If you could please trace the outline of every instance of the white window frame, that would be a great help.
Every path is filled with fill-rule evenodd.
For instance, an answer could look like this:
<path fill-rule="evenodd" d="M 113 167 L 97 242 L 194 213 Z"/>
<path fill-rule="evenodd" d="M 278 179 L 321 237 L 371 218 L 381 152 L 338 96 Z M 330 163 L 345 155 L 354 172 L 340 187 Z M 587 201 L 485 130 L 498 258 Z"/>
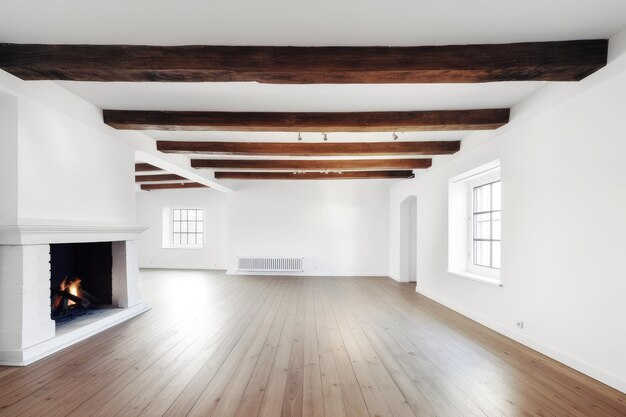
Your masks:
<path fill-rule="evenodd" d="M 475 222 L 474 220 L 475 194 L 474 190 L 479 187 L 498 182 L 502 183 L 499 172 L 497 173 L 481 176 L 477 179 L 468 182 L 468 200 L 469 204 L 468 211 L 468 236 L 469 240 L 467 244 L 468 250 L 468 254 L 467 271 L 476 274 L 487 277 L 500 279 L 500 268 L 489 267 L 476 264 L 475 244 Z M 501 222 L 502 213 L 500 208 L 500 221 Z M 493 265 L 493 258 L 491 261 Z M 501 264 L 501 258 L 499 263 Z M 501 200 L 500 207 L 501 209 Z"/>
<path fill-rule="evenodd" d="M 206 241 L 206 213 L 204 208 L 196 207 L 176 207 L 172 208 L 163 208 L 163 248 L 172 249 L 203 249 Z M 198 212 L 202 213 L 201 229 L 199 233 L 197 230 L 192 234 L 202 234 L 202 243 L 187 244 L 175 243 L 174 234 L 184 232 L 175 232 L 174 222 L 181 221 L 179 220 L 175 220 L 175 211 L 184 210 L 188 216 L 188 211 L 192 210 L 196 211 L 196 217 Z M 199 222 L 195 219 L 193 222 L 196 228 L 197 228 Z M 187 219 L 186 224 L 189 228 L 189 222 Z M 184 231 L 187 235 L 191 233 L 188 231 Z"/>
<path fill-rule="evenodd" d="M 449 180 L 448 199 L 448 272 L 456 276 L 470 279 L 495 286 L 502 286 L 501 275 L 501 269 L 490 268 L 474 264 L 474 188 L 486 184 L 500 181 L 502 194 L 502 185 L 500 173 L 500 161 L 496 160 L 456 176 Z M 502 204 L 502 196 L 501 195 L 500 208 Z M 502 259 L 502 250 L 500 255 Z"/>

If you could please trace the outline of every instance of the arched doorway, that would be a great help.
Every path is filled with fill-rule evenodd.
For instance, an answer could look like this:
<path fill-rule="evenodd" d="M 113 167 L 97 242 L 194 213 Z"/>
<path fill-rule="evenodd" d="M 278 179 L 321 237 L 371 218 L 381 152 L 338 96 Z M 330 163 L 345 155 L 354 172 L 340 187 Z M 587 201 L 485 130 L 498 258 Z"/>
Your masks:
<path fill-rule="evenodd" d="M 400 208 L 400 280 L 404 282 L 416 282 L 417 278 L 417 200 L 416 196 L 408 196 L 401 202 Z"/>

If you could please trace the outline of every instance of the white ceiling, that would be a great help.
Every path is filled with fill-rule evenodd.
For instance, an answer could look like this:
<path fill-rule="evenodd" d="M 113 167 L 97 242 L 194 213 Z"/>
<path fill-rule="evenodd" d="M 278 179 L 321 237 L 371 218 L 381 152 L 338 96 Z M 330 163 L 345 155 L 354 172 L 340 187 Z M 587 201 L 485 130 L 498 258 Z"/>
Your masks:
<path fill-rule="evenodd" d="M 626 0 L 472 0 L 425 1 L 419 0 L 156 0 L 109 0 L 100 2 L 80 0 L 2 0 L 0 7 L 0 42 L 32 43 L 127 44 L 177 45 L 186 44 L 227 45 L 292 45 L 311 46 L 334 45 L 389 45 L 406 46 L 606 38 L 626 27 Z M 65 88 L 102 108 L 135 110 L 292 111 L 375 111 L 461 109 L 512 107 L 547 83 L 538 82 L 509 82 L 482 84 L 368 85 L 286 85 L 245 83 L 125 83 L 58 82 Z M 148 132 L 153 138 L 169 140 L 288 141 L 296 140 L 293 133 L 207 132 Z M 422 132 L 401 134 L 399 140 L 456 140 L 464 138 L 468 132 Z M 332 133 L 329 140 L 366 141 L 390 140 L 390 132 L 375 133 Z M 320 134 L 303 134 L 304 141 L 321 141 Z"/>
<path fill-rule="evenodd" d="M 103 109 L 137 110 L 240 111 L 297 111 L 312 112 L 434 110 L 445 110 L 495 108 L 509 108 L 543 86 L 546 82 L 506 82 L 482 84 L 441 84 L 403 85 L 393 84 L 371 85 L 290 85 L 247 83 L 123 83 L 78 82 L 63 81 L 58 84 Z M 296 133 L 280 132 L 195 132 L 143 131 L 156 140 L 187 140 L 289 142 L 296 139 Z M 363 132 L 359 133 L 330 133 L 328 137 L 330 141 L 390 141 L 390 132 Z M 400 135 L 399 140 L 460 140 L 470 132 L 452 132 L 408 132 Z M 321 141 L 320 133 L 302 133 L 303 141 Z"/>
<path fill-rule="evenodd" d="M 110 83 L 88 82 L 58 82 L 62 86 L 103 109 L 139 110 L 240 111 L 291 111 L 318 112 L 428 110 L 445 110 L 495 108 L 509 108 L 547 83 L 540 82 L 507 82 L 484 84 L 364 85 L 288 85 L 245 83 Z M 144 131 L 154 139 L 169 140 L 256 141 L 293 141 L 296 137 L 294 133 L 274 132 L 198 132 Z M 400 135 L 400 140 L 460 140 L 469 132 L 408 132 Z M 329 133 L 329 140 L 354 141 L 382 141 L 390 139 L 390 132 L 364 132 L 360 133 Z M 321 141 L 321 135 L 317 133 L 302 133 L 303 141 Z"/>
<path fill-rule="evenodd" d="M 457 43 L 497 43 L 519 41 L 537 41 L 608 37 L 626 26 L 626 0 L 446 0 L 230 0 L 115 0 L 99 1 L 77 0 L 2 0 L 0 14 L 0 41 L 23 43 L 111 43 L 171 45 L 180 44 L 333 45 L 419 45 Z"/>
<path fill-rule="evenodd" d="M 234 82 L 206 83 L 164 83 L 158 82 L 126 83 L 82 82 L 64 81 L 58 83 L 69 90 L 104 109 L 146 110 L 267 111 L 304 111 L 317 112 L 431 110 L 447 110 L 510 107 L 546 83 L 540 82 L 505 82 L 482 84 L 393 84 L 359 85 L 289 85 Z"/>

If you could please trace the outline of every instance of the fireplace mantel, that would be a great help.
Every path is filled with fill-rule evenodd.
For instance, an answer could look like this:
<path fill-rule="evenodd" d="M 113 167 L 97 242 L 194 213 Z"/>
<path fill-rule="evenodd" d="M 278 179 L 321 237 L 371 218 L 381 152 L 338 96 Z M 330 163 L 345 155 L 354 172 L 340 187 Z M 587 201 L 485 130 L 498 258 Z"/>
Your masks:
<path fill-rule="evenodd" d="M 126 225 L 29 222 L 16 225 L 0 224 L 0 312 L 0 365 L 24 366 L 97 333 L 149 310 L 148 306 L 141 301 L 139 286 L 139 272 L 136 240 L 146 227 L 135 225 Z M 111 278 L 112 306 L 92 316 L 86 316 L 59 328 L 51 318 L 51 245 L 61 243 L 83 243 L 88 242 L 112 242 L 112 256 Z"/>
<path fill-rule="evenodd" d="M 147 227 L 135 224 L 59 223 L 52 223 L 48 221 L 31 221 L 14 224 L 0 224 L 0 245 L 25 245 L 59 243 L 74 243 L 108 241 L 122 241 L 137 240 L 141 232 L 146 231 Z"/>

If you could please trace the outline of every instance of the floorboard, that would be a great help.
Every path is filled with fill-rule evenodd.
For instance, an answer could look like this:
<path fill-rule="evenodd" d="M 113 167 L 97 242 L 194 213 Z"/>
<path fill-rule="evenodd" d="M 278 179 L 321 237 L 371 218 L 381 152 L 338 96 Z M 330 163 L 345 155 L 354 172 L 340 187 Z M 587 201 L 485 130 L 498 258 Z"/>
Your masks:
<path fill-rule="evenodd" d="M 215 271 L 143 271 L 141 284 L 143 296 L 152 307 L 150 311 L 23 369 L 0 367 L 0 416 L 75 416 L 332 417 L 503 417 L 507 416 L 582 417 L 626 416 L 626 395 L 523 346 L 414 292 L 414 284 L 401 284 L 387 278 L 229 276 Z"/>

